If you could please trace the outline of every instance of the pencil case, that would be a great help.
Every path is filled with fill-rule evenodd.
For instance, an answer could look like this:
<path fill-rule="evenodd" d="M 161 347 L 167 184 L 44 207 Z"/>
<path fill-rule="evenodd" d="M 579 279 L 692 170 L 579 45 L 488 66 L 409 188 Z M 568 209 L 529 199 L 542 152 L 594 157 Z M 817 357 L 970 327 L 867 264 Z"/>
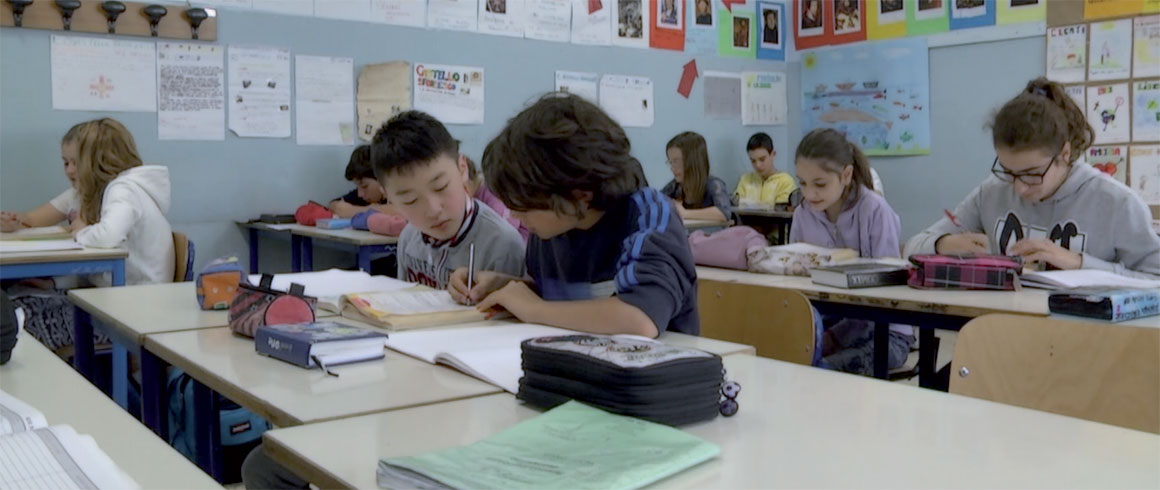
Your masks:
<path fill-rule="evenodd" d="M 957 255 L 917 254 L 910 257 L 910 262 L 915 266 L 909 270 L 908 285 L 913 288 L 924 289 L 990 290 L 1014 290 L 1018 288 L 1018 279 L 1023 267 L 1022 258 L 1000 255 L 974 254 Z"/>
<path fill-rule="evenodd" d="M 229 327 L 235 333 L 252 338 L 259 327 L 264 325 L 281 324 L 314 323 L 316 316 L 317 298 L 304 295 L 303 284 L 292 283 L 287 291 L 279 291 L 272 288 L 273 275 L 263 274 L 259 285 L 240 283 L 238 293 L 231 306 L 229 314 Z"/>

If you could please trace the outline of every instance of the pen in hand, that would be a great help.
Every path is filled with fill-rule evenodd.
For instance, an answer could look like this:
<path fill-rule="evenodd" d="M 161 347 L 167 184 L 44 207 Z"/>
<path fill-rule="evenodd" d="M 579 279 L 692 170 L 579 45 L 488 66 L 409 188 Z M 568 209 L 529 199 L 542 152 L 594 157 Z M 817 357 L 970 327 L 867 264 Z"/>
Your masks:
<path fill-rule="evenodd" d="M 471 293 L 474 283 L 474 266 L 475 246 L 472 242 L 469 246 L 469 258 L 467 282 L 467 300 L 470 305 L 474 303 L 471 298 Z"/>

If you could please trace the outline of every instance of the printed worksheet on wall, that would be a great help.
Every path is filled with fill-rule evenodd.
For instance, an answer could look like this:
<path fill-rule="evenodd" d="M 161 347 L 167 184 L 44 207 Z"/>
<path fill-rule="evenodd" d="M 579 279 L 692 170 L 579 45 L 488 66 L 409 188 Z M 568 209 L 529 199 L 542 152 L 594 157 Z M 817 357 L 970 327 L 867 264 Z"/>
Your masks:
<path fill-rule="evenodd" d="M 352 145 L 355 140 L 353 58 L 297 55 L 295 59 L 296 129 L 297 145 Z"/>
<path fill-rule="evenodd" d="M 564 92 L 574 94 L 594 104 L 599 104 L 598 93 L 598 87 L 600 82 L 600 78 L 598 74 L 594 73 L 563 71 L 555 71 L 555 90 L 559 92 Z"/>
<path fill-rule="evenodd" d="M 654 123 L 654 113 L 653 84 L 651 78 L 622 75 L 604 75 L 601 79 L 599 90 L 600 106 L 615 120 L 623 127 L 651 127 Z"/>
<path fill-rule="evenodd" d="M 159 42 L 157 47 L 158 113 L 158 140 L 225 140 L 225 126 L 224 47 L 219 45 L 165 42 Z"/>
<path fill-rule="evenodd" d="M 570 33 L 572 13 L 572 4 L 570 0 L 526 0 L 526 23 L 524 32 L 525 38 L 530 39 L 558 42 L 568 42 L 570 38 Z"/>
<path fill-rule="evenodd" d="M 774 72 L 742 72 L 741 101 L 741 114 L 742 124 L 747 126 L 756 125 L 777 125 L 786 124 L 787 103 L 786 98 L 786 78 L 784 73 Z"/>
<path fill-rule="evenodd" d="M 228 49 L 229 91 L 229 111 L 228 115 L 229 129 L 241 137 L 290 137 L 291 130 L 290 52 L 288 48 L 240 46 L 230 45 Z"/>
<path fill-rule="evenodd" d="M 129 111 L 152 112 L 157 108 L 156 64 L 156 50 L 153 42 L 130 41 L 117 39 L 82 37 L 67 35 L 52 35 L 51 40 L 51 63 L 52 107 L 59 110 L 114 111 Z"/>

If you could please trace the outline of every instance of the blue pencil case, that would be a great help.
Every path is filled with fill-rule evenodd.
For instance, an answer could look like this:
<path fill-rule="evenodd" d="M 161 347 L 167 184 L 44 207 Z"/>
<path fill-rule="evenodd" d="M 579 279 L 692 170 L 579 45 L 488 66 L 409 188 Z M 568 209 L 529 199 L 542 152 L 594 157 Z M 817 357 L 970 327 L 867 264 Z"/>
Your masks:
<path fill-rule="evenodd" d="M 327 229 L 338 229 L 349 228 L 353 225 L 350 219 L 336 218 L 330 219 L 320 219 L 316 221 L 316 227 Z"/>

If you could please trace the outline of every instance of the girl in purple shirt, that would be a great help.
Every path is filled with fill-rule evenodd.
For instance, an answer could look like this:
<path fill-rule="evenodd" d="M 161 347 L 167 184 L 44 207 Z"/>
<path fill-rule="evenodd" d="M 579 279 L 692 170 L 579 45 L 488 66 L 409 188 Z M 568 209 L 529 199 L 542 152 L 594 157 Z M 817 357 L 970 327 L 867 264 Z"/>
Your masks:
<path fill-rule="evenodd" d="M 811 131 L 800 142 L 795 154 L 796 172 L 803 198 L 802 204 L 795 210 L 790 235 L 790 242 L 802 242 L 829 248 L 847 248 L 856 250 L 863 258 L 900 257 L 900 219 L 883 197 L 872 191 L 873 185 L 868 160 L 859 148 L 835 130 L 823 128 Z M 873 365 L 873 324 L 865 320 L 826 318 L 820 347 L 823 366 L 851 373 L 871 374 Z M 914 341 L 912 326 L 891 325 L 889 336 L 889 367 L 893 369 L 904 364 Z"/>

